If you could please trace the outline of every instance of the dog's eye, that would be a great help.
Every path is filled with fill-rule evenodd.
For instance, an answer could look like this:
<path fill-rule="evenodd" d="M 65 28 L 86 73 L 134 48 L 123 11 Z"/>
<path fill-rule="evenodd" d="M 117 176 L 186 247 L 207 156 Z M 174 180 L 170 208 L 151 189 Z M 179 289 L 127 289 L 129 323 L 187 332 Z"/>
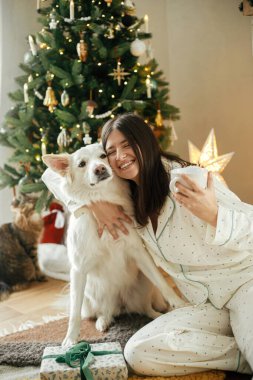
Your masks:
<path fill-rule="evenodd" d="M 78 165 L 78 167 L 83 167 L 87 164 L 86 163 L 85 161 L 81 161 Z"/>
<path fill-rule="evenodd" d="M 100 158 L 103 159 L 105 159 L 107 157 L 106 154 L 101 154 Z"/>

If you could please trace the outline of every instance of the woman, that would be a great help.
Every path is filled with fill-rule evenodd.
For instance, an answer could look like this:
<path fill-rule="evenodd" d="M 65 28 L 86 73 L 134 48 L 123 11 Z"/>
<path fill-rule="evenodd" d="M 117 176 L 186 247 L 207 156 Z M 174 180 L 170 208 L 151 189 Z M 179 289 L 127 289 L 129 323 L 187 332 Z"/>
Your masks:
<path fill-rule="evenodd" d="M 219 369 L 251 373 L 253 366 L 253 225 L 253 207 L 243 203 L 230 191 L 209 175 L 206 190 L 200 188 L 185 175 L 184 179 L 191 189 L 177 183 L 178 193 L 172 195 L 169 191 L 170 169 L 187 164 L 173 155 L 166 155 L 161 152 L 150 128 L 140 117 L 132 114 L 125 114 L 107 122 L 102 131 L 102 142 L 112 168 L 117 175 L 129 181 L 133 200 L 138 231 L 155 262 L 172 277 L 185 299 L 189 301 L 190 306 L 172 311 L 151 322 L 135 334 L 128 342 L 125 349 L 125 357 L 132 369 L 139 374 L 158 376 L 180 375 L 212 369 Z M 98 222 L 99 235 L 106 227 L 116 240 L 120 230 L 127 234 L 127 228 L 123 221 L 129 222 L 129 218 L 117 206 L 103 202 L 99 202 L 90 206 Z"/>

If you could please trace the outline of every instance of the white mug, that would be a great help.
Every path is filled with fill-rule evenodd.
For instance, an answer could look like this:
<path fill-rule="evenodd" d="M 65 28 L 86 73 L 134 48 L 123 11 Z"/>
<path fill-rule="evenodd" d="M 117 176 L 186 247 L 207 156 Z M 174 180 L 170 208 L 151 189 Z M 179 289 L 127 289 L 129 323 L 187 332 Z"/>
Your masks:
<path fill-rule="evenodd" d="M 183 180 L 182 175 L 183 174 L 187 175 L 190 179 L 197 183 L 197 185 L 204 189 L 205 189 L 207 185 L 207 181 L 208 171 L 207 169 L 196 166 L 188 166 L 186 167 L 172 169 L 170 173 L 171 177 L 170 186 L 169 186 L 172 193 L 174 193 L 178 192 L 178 190 L 176 186 L 176 182 L 180 182 L 182 184 L 189 189 L 189 185 Z"/>

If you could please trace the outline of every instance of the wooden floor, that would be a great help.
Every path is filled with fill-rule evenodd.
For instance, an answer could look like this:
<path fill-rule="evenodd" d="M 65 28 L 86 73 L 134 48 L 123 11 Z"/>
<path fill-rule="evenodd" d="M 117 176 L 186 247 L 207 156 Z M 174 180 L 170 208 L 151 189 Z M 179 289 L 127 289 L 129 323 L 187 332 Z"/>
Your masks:
<path fill-rule="evenodd" d="M 0 302 L 0 337 L 6 331 L 14 331 L 27 321 L 31 321 L 35 323 L 43 322 L 43 317 L 48 316 L 53 317 L 60 313 L 63 313 L 63 310 L 58 309 L 53 305 L 59 295 L 67 283 L 63 281 L 56 280 L 48 277 L 47 282 L 32 282 L 29 288 L 12 294 L 7 300 Z M 162 272 L 170 284 L 174 286 L 166 273 Z"/>
<path fill-rule="evenodd" d="M 66 282 L 61 281 L 50 278 L 49 277 L 47 282 L 37 282 L 31 283 L 30 287 L 24 290 L 13 293 L 7 300 L 0 302 L 0 337 L 6 331 L 12 331 L 18 329 L 21 325 L 30 321 L 36 323 L 43 322 L 43 317 L 52 317 L 64 311 L 56 308 L 54 303 L 64 287 L 66 286 Z"/>

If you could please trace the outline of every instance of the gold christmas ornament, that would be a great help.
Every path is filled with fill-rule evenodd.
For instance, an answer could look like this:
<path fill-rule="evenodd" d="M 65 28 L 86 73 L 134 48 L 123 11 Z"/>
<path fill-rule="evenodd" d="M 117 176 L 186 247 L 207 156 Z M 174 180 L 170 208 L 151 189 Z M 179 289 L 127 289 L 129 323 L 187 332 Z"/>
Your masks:
<path fill-rule="evenodd" d="M 51 82 L 54 78 L 54 74 L 49 71 L 47 71 L 46 76 L 46 81 L 49 82 L 50 82 L 49 86 L 50 84 L 51 86 Z"/>
<path fill-rule="evenodd" d="M 219 180 L 225 184 L 224 178 L 220 175 L 223 171 L 231 159 L 235 152 L 232 152 L 219 156 L 218 153 L 215 134 L 213 128 L 209 134 L 201 151 L 190 141 L 188 141 L 189 152 L 189 156 L 190 162 L 194 163 L 202 167 L 204 167 L 209 171 L 213 172 L 213 173 Z"/>
<path fill-rule="evenodd" d="M 108 7 L 110 7 L 112 3 L 112 0 L 104 0 L 107 4 Z"/>
<path fill-rule="evenodd" d="M 94 110 L 97 106 L 97 103 L 92 100 L 88 100 L 87 103 L 86 110 L 90 118 L 93 114 Z"/>
<path fill-rule="evenodd" d="M 121 64 L 120 59 L 118 59 L 117 64 L 117 69 L 113 69 L 113 73 L 108 74 L 109 76 L 113 76 L 113 79 L 118 81 L 118 85 L 120 86 L 121 85 L 121 81 L 125 79 L 125 76 L 127 76 L 131 74 L 127 72 L 124 72 L 124 68 L 120 66 L 122 65 Z"/>
<path fill-rule="evenodd" d="M 163 120 L 161 112 L 160 108 L 159 110 L 158 108 L 157 113 L 155 120 L 156 127 L 160 128 L 163 127 Z"/>
<path fill-rule="evenodd" d="M 72 140 L 70 136 L 67 133 L 65 128 L 62 128 L 62 129 L 57 138 L 57 143 L 61 151 L 65 148 L 70 144 Z"/>
<path fill-rule="evenodd" d="M 122 29 L 120 24 L 116 24 L 114 28 L 116 29 L 114 30 L 120 31 Z"/>
<path fill-rule="evenodd" d="M 69 105 L 70 101 L 69 95 L 66 90 L 64 90 L 61 95 L 61 104 L 65 107 Z"/>
<path fill-rule="evenodd" d="M 47 49 L 48 45 L 45 43 L 40 43 L 40 45 L 39 45 L 41 49 Z"/>
<path fill-rule="evenodd" d="M 88 46 L 85 42 L 83 38 L 83 34 L 82 33 L 80 41 L 77 45 L 76 47 L 79 59 L 83 62 L 86 62 L 88 54 Z"/>
<path fill-rule="evenodd" d="M 55 96 L 55 93 L 51 86 L 51 83 L 48 83 L 48 87 L 46 91 L 46 94 L 44 99 L 43 104 L 48 107 L 48 108 L 51 113 L 53 112 L 55 107 L 57 106 L 58 102 Z"/>

